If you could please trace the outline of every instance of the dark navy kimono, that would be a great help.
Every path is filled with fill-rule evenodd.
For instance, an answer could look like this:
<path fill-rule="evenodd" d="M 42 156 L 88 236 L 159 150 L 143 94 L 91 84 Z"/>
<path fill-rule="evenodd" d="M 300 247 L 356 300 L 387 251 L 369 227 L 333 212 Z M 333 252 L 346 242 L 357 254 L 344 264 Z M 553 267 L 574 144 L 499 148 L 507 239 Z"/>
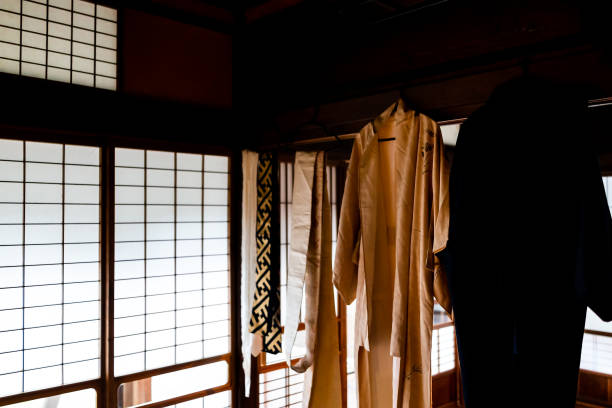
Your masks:
<path fill-rule="evenodd" d="M 586 310 L 589 305 L 604 321 L 612 320 L 612 224 L 596 156 L 590 145 L 586 122 L 586 101 L 571 89 L 531 78 L 520 78 L 499 87 L 487 103 L 463 124 L 459 135 L 450 176 L 450 218 L 448 247 L 442 254 L 447 271 L 454 312 L 466 408 L 487 407 L 574 407 Z"/>

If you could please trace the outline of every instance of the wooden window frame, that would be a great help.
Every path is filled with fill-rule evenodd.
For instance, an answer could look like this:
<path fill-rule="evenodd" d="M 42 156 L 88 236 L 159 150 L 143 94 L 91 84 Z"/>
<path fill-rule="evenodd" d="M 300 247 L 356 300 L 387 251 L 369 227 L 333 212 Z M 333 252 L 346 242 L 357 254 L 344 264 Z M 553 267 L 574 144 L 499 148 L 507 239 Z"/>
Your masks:
<path fill-rule="evenodd" d="M 232 406 L 239 407 L 239 400 L 240 362 L 234 357 L 240 355 L 239 341 L 239 306 L 234 299 L 239 299 L 240 241 L 240 216 L 241 206 L 234 203 L 240 203 L 240 153 L 224 147 L 169 140 L 127 137 L 118 135 L 103 135 L 79 132 L 46 130 L 0 125 L 0 138 L 25 141 L 56 143 L 95 147 L 100 148 L 100 297 L 101 301 L 100 320 L 100 378 L 39 390 L 0 397 L 0 406 L 9 405 L 89 389 L 96 390 L 96 408 L 118 408 L 118 390 L 122 383 L 138 380 L 222 361 L 226 361 L 228 365 L 228 381 L 222 385 L 169 399 L 145 404 L 141 408 L 160 408 L 222 392 L 230 391 Z M 128 148 L 227 156 L 229 179 L 229 255 L 230 352 L 225 354 L 115 377 L 114 372 L 114 219 L 115 201 L 114 192 L 115 160 L 115 148 Z"/>

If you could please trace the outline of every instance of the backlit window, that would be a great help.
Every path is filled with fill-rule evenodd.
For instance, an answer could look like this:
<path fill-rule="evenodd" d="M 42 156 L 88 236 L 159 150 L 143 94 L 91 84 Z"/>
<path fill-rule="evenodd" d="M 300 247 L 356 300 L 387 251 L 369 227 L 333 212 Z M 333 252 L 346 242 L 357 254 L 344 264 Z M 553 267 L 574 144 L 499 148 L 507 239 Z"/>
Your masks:
<path fill-rule="evenodd" d="M 116 90 L 117 62 L 117 10 L 80 0 L 0 0 L 0 72 L 8 73 L 112 90 Z"/>
<path fill-rule="evenodd" d="M 99 148 L 59 144 L 0 140 L 0 397 L 98 378 L 100 373 L 100 166 Z"/>
<path fill-rule="evenodd" d="M 229 241 L 229 200 L 228 157 L 219 156 L 127 149 L 115 149 L 115 376 L 226 354 L 230 352 Z M 227 375 L 227 365 L 223 365 L 220 376 Z"/>

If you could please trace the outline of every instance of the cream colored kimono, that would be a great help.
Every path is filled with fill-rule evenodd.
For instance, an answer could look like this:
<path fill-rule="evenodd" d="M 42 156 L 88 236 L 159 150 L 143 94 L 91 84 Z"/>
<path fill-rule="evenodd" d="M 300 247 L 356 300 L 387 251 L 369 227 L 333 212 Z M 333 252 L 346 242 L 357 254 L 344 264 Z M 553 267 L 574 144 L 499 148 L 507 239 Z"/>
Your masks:
<path fill-rule="evenodd" d="M 448 232 L 448 165 L 445 158 L 440 129 L 434 121 L 424 115 L 406 109 L 400 100 L 362 129 L 355 139 L 343 197 L 333 279 L 336 287 L 347 304 L 357 299 L 355 329 L 355 360 L 360 408 L 385 408 L 390 407 L 431 408 L 431 344 L 434 296 L 448 312 L 451 308 L 445 276 L 434 254 L 445 248 Z M 392 141 L 378 142 L 389 138 L 396 138 Z"/>

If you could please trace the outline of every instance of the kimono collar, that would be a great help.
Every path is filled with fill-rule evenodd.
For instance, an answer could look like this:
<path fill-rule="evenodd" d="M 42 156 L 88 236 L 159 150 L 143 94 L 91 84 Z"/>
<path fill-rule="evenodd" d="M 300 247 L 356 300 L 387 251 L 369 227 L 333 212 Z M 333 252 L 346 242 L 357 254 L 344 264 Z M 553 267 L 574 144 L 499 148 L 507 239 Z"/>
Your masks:
<path fill-rule="evenodd" d="M 403 100 L 399 99 L 398 101 L 388 107 L 379 115 L 376 118 L 369 122 L 361 129 L 360 134 L 363 145 L 363 149 L 364 153 L 373 149 L 374 145 L 377 145 L 379 131 L 385 126 L 389 120 L 391 120 L 398 124 L 404 121 L 408 117 L 415 116 L 418 114 L 412 110 L 407 109 Z"/>

